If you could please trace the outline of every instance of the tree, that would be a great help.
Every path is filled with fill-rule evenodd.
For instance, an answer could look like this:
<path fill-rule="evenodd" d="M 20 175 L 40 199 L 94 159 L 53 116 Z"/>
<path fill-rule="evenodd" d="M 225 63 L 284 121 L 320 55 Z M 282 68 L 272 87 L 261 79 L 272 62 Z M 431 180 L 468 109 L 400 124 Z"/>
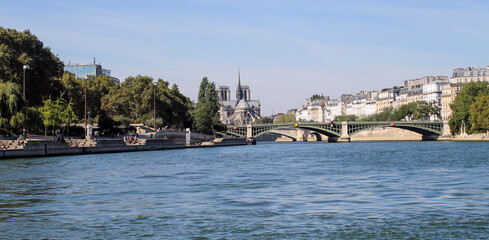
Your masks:
<path fill-rule="evenodd" d="M 294 113 L 288 113 L 286 114 L 277 116 L 274 121 L 276 123 L 292 123 L 296 122 L 296 117 Z"/>
<path fill-rule="evenodd" d="M 319 95 L 320 94 L 314 94 L 310 97 L 310 101 L 313 102 L 317 100 L 325 99 L 324 95 L 323 94 Z"/>
<path fill-rule="evenodd" d="M 23 82 L 23 65 L 29 65 L 30 69 L 26 70 L 26 99 L 29 106 L 40 106 L 43 98 L 52 95 L 58 96 L 61 91 L 61 87 L 58 81 L 53 78 L 62 76 L 64 64 L 61 60 L 51 52 L 50 48 L 44 46 L 40 40 L 28 30 L 22 32 L 12 29 L 7 29 L 0 27 L 0 82 L 11 82 L 22 86 Z"/>
<path fill-rule="evenodd" d="M 173 128 L 182 128 L 191 127 L 191 115 L 190 111 L 192 107 L 192 103 L 189 98 L 185 96 L 179 91 L 178 87 L 175 83 L 170 87 L 170 83 L 161 79 L 154 83 L 152 78 L 139 75 L 135 77 L 128 77 L 120 86 L 116 85 L 109 88 L 108 93 L 101 97 L 101 110 L 106 112 L 110 117 L 123 116 L 127 119 L 131 119 L 145 124 L 145 119 L 141 118 L 146 114 L 150 114 L 153 119 L 154 103 L 154 95 L 156 92 L 156 117 L 163 120 L 162 124 L 167 125 Z M 154 85 L 156 84 L 156 90 Z"/>
<path fill-rule="evenodd" d="M 153 80 L 151 77 L 139 75 L 135 77 L 129 77 L 119 86 L 115 86 L 109 90 L 108 94 L 104 96 L 101 101 L 101 109 L 105 111 L 111 116 L 122 115 L 135 119 L 144 115 L 145 114 L 153 112 Z"/>
<path fill-rule="evenodd" d="M 10 136 L 11 129 L 21 127 L 25 121 L 25 117 L 22 111 L 24 109 L 25 103 L 19 85 L 11 82 L 4 83 L 0 83 L 0 127 L 5 128 Z"/>
<path fill-rule="evenodd" d="M 99 131 L 103 133 L 107 133 L 109 132 L 115 127 L 116 123 L 113 119 L 108 116 L 107 115 L 106 113 L 102 111 L 99 116 L 98 121 L 98 127 Z"/>
<path fill-rule="evenodd" d="M 273 123 L 273 119 L 269 117 L 263 117 L 259 119 L 258 119 L 253 122 L 255 124 L 269 124 Z"/>
<path fill-rule="evenodd" d="M 396 121 L 409 120 L 407 121 L 416 120 L 426 120 L 433 116 L 440 116 L 440 109 L 432 103 L 428 103 L 423 101 L 418 101 L 416 102 L 412 102 L 408 104 L 403 105 L 397 109 L 392 108 L 394 107 L 389 107 L 378 113 L 358 119 L 358 121 Z"/>
<path fill-rule="evenodd" d="M 358 121 L 387 121 L 392 120 L 394 111 L 393 107 L 390 107 L 386 108 L 381 112 L 368 116 L 358 119 Z"/>
<path fill-rule="evenodd" d="M 54 134 L 55 128 L 60 126 L 64 123 L 68 128 L 71 122 L 76 121 L 76 117 L 72 108 L 72 101 L 68 102 L 64 99 L 63 94 L 54 101 L 50 98 L 43 101 L 44 105 L 39 109 L 45 126 L 52 126 L 53 136 Z"/>
<path fill-rule="evenodd" d="M 195 108 L 193 112 L 194 124 L 194 128 L 196 131 L 208 134 L 213 134 L 214 128 L 218 127 L 219 121 L 219 108 L 220 106 L 218 94 L 214 82 L 209 82 L 207 78 L 208 77 L 204 77 L 201 82 L 198 95 L 198 101 Z"/>
<path fill-rule="evenodd" d="M 489 96 L 480 96 L 478 97 L 477 97 L 474 103 L 470 106 L 469 110 L 470 116 L 469 115 L 469 120 L 472 125 L 471 127 L 471 131 L 475 133 L 478 132 L 489 131 Z"/>
<path fill-rule="evenodd" d="M 465 123 L 465 129 L 468 133 L 472 133 L 472 126 L 471 122 L 469 118 L 470 114 L 469 110 L 471 105 L 475 102 L 476 98 L 480 96 L 489 96 L 489 88 L 487 82 L 470 82 L 463 86 L 463 89 L 459 93 L 450 107 L 452 111 L 452 116 L 449 122 L 450 130 L 453 135 L 461 130 L 462 123 Z"/>
<path fill-rule="evenodd" d="M 356 115 L 339 115 L 334 118 L 334 121 L 356 121 L 357 117 Z"/>

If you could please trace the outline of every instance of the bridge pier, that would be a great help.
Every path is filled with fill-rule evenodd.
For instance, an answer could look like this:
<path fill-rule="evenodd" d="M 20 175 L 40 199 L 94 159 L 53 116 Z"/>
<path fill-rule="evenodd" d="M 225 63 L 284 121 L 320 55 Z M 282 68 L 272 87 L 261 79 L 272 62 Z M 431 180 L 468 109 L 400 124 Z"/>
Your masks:
<path fill-rule="evenodd" d="M 307 140 L 307 136 L 309 135 L 309 131 L 307 130 L 302 130 L 304 129 L 297 128 L 296 131 L 296 141 L 301 142 L 306 142 Z"/>
<path fill-rule="evenodd" d="M 253 137 L 253 132 L 252 125 L 250 124 L 246 126 L 247 128 L 247 132 L 246 136 L 247 140 L 249 138 L 253 138 L 254 136 Z"/>
<path fill-rule="evenodd" d="M 441 141 L 451 141 L 453 139 L 453 135 L 452 137 L 449 126 L 449 122 L 448 120 L 444 120 L 443 123 L 443 131 L 442 135 L 437 138 L 436 140 Z"/>
<path fill-rule="evenodd" d="M 350 142 L 350 137 L 348 133 L 348 122 L 344 121 L 342 123 L 341 137 L 337 139 L 336 143 L 337 142 Z"/>

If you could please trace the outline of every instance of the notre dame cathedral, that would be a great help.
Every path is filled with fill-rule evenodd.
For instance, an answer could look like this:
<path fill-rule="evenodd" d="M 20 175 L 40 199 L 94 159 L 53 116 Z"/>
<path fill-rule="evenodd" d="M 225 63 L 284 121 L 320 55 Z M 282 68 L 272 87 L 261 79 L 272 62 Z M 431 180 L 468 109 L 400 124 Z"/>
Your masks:
<path fill-rule="evenodd" d="M 220 111 L 220 118 L 221 122 L 227 125 L 244 125 L 249 124 L 256 120 L 260 118 L 260 100 L 250 100 L 250 91 L 249 87 L 245 85 L 241 86 L 239 69 L 238 71 L 238 84 L 236 92 L 236 100 L 231 100 L 230 90 L 228 86 L 219 86 L 218 90 L 221 104 Z"/>

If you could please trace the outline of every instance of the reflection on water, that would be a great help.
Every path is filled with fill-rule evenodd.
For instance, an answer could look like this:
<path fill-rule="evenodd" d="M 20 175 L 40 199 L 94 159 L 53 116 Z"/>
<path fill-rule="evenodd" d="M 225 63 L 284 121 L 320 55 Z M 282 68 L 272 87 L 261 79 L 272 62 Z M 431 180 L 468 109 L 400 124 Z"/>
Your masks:
<path fill-rule="evenodd" d="M 426 142 L 338 143 L 263 143 L 253 146 L 126 153 L 10 160 L 0 162 L 0 231 L 5 238 L 95 238 L 99 239 L 154 238 L 223 238 L 240 239 L 327 238 L 356 239 L 360 238 L 425 239 L 443 238 L 456 239 L 486 239 L 489 234 L 489 189 L 488 185 L 489 155 L 485 143 Z"/>

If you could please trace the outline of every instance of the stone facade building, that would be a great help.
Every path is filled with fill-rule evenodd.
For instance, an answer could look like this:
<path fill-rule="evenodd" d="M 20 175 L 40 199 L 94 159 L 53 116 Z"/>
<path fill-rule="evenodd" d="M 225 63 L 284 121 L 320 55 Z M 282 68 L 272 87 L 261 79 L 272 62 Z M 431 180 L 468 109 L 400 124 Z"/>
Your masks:
<path fill-rule="evenodd" d="M 450 108 L 450 104 L 452 104 L 458 94 L 461 90 L 464 85 L 470 82 L 489 82 L 489 66 L 485 68 L 478 67 L 476 68 L 472 67 L 454 69 L 450 82 L 449 87 L 447 86 L 444 87 L 442 93 L 442 119 L 447 120 L 451 118 L 452 112 Z"/>
<path fill-rule="evenodd" d="M 242 87 L 240 80 L 240 74 L 238 70 L 238 84 L 236 92 L 236 100 L 231 100 L 230 90 L 228 86 L 219 86 L 218 91 L 221 106 L 219 111 L 220 115 L 220 121 L 225 124 L 230 125 L 244 125 L 249 124 L 260 118 L 260 100 L 251 100 L 250 88 L 244 84 Z"/>

